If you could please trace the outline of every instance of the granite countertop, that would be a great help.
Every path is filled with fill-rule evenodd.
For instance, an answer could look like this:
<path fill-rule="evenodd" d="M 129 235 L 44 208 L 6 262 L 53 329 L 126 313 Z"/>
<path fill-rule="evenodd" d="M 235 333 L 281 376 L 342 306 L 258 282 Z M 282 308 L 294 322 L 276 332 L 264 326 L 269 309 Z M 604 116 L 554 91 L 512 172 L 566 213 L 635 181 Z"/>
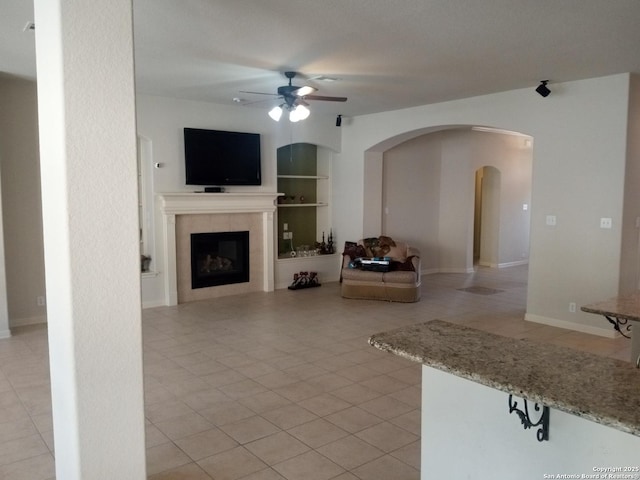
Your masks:
<path fill-rule="evenodd" d="M 427 322 L 373 335 L 368 341 L 374 347 L 478 383 L 635 435 L 640 437 L 640 370 L 629 363 L 553 345 L 509 338 L 438 320 Z"/>
<path fill-rule="evenodd" d="M 617 296 L 604 301 L 582 306 L 581 310 L 586 312 L 615 317 L 621 319 L 625 319 L 633 321 L 640 321 L 640 292 L 636 292 L 628 295 Z"/>

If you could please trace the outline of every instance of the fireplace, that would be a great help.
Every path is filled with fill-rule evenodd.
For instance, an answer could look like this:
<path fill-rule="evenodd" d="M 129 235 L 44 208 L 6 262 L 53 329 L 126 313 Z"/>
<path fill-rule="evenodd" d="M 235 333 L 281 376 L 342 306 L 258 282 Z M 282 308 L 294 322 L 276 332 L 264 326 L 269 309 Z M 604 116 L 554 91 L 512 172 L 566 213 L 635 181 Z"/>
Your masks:
<path fill-rule="evenodd" d="M 276 209 L 275 201 L 279 194 L 275 193 L 254 192 L 200 193 L 183 192 L 158 194 L 157 199 L 162 218 L 161 229 L 162 233 L 156 265 L 165 291 L 165 305 L 170 306 L 189 302 L 259 291 L 274 291 L 275 244 L 274 216 Z M 237 231 L 250 231 L 249 250 L 250 278 L 248 282 L 194 289 L 191 285 L 191 234 L 202 232 L 235 232 Z"/>
<path fill-rule="evenodd" d="M 249 282 L 249 231 L 235 231 L 231 232 L 191 233 L 191 288 L 196 289 L 222 285 Z"/>

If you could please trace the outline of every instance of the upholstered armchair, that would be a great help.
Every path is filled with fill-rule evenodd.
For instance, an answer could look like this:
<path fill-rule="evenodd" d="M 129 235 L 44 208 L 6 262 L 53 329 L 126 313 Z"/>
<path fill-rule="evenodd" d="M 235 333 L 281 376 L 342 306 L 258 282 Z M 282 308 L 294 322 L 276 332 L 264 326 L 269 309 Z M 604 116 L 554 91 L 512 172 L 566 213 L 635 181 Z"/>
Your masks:
<path fill-rule="evenodd" d="M 420 252 L 406 243 L 394 240 L 386 236 L 366 238 L 355 242 L 346 242 L 341 273 L 341 293 L 343 297 L 357 299 L 372 299 L 402 302 L 417 302 L 420 298 L 421 277 L 420 272 Z M 373 257 L 389 259 L 388 267 L 373 269 L 363 267 L 359 259 Z"/>

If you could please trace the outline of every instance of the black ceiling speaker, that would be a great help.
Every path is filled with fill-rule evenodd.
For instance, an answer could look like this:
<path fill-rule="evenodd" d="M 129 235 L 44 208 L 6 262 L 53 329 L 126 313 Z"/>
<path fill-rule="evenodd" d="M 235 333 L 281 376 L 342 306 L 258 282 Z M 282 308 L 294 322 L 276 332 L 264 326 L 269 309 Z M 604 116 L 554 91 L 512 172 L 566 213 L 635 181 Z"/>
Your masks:
<path fill-rule="evenodd" d="M 543 97 L 547 97 L 551 92 L 547 86 L 546 86 L 549 81 L 550 80 L 543 80 L 540 85 L 536 88 L 536 92 L 542 96 Z"/>
<path fill-rule="evenodd" d="M 337 126 L 335 127 L 340 127 L 342 122 L 342 115 L 337 115 L 336 121 L 335 125 Z"/>

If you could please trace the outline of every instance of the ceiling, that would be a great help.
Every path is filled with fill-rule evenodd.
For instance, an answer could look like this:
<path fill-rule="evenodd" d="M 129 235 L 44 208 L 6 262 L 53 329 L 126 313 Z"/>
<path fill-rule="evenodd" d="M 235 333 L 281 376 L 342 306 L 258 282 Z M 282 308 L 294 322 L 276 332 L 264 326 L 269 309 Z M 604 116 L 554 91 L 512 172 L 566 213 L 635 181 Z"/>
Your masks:
<path fill-rule="evenodd" d="M 380 0 L 133 0 L 137 92 L 268 110 L 278 102 L 270 97 L 240 92 L 247 91 L 271 93 L 287 82 L 281 72 L 291 70 L 304 73 L 293 85 L 309 84 L 319 89 L 318 95 L 347 96 L 347 103 L 312 102 L 311 111 L 352 116 L 398 109 L 514 89 L 534 87 L 543 79 L 549 79 L 552 92 L 556 83 L 626 72 L 640 72 L 640 0 L 630 0 Z M 22 30 L 33 18 L 33 6 L 30 0 L 0 0 L 0 73 L 35 78 L 34 32 Z M 321 76 L 338 79 L 332 82 L 322 81 Z"/>

